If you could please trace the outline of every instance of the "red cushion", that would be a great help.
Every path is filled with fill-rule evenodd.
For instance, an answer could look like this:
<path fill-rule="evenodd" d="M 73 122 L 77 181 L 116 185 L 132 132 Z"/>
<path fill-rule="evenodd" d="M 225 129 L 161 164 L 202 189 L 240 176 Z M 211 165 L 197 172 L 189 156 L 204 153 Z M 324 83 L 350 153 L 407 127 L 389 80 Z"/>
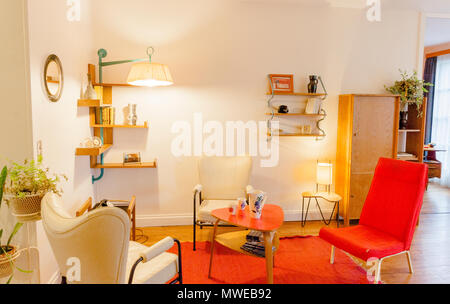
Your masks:
<path fill-rule="evenodd" d="M 427 182 L 427 165 L 384 158 L 381 158 L 376 168 L 373 180 L 362 211 L 359 223 L 390 235 L 405 243 L 406 250 L 409 250 L 420 211 Z"/>
<path fill-rule="evenodd" d="M 355 226 L 342 228 L 331 228 L 325 227 L 320 230 L 320 237 L 336 247 L 341 249 L 348 253 L 365 261 L 372 257 L 375 258 L 381 258 L 404 251 L 404 243 L 390 235 L 385 233 L 363 225 L 359 225 Z"/>

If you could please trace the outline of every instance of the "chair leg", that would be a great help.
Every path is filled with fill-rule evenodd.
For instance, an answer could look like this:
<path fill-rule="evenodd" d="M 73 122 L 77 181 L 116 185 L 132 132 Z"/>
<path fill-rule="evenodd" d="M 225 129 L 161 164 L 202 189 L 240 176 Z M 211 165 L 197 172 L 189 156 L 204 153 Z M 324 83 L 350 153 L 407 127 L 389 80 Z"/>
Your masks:
<path fill-rule="evenodd" d="M 193 251 L 196 251 L 196 225 L 194 222 L 193 227 Z"/>
<path fill-rule="evenodd" d="M 379 283 L 381 279 L 381 267 L 382 261 L 380 258 L 377 262 L 377 264 L 375 274 L 374 284 L 379 284 Z"/>
<path fill-rule="evenodd" d="M 408 263 L 409 269 L 411 274 L 413 274 L 414 273 L 412 263 L 410 251 L 408 251 L 406 252 Z"/>
<path fill-rule="evenodd" d="M 332 246 L 331 249 L 330 264 L 334 264 L 335 256 L 335 246 Z"/>

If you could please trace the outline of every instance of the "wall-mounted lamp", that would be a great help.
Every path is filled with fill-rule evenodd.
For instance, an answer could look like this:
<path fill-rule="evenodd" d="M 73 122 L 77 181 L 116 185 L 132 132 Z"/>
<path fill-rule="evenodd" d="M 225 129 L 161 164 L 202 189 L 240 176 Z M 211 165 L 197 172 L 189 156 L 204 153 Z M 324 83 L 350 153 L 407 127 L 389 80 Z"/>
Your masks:
<path fill-rule="evenodd" d="M 103 67 L 128 63 L 134 63 L 131 68 L 128 76 L 127 83 L 134 86 L 156 87 L 159 86 L 168 86 L 174 83 L 169 69 L 167 65 L 152 62 L 152 56 L 154 53 L 154 48 L 150 46 L 147 50 L 148 58 L 107 62 L 103 62 L 103 58 L 107 57 L 107 51 L 103 49 L 98 50 L 99 62 L 99 76 L 100 84 L 103 83 Z"/>
<path fill-rule="evenodd" d="M 127 82 L 131 85 L 136 86 L 154 87 L 161 86 L 168 86 L 173 84 L 173 80 L 171 74 L 167 65 L 152 62 L 152 56 L 154 53 L 154 48 L 150 46 L 147 50 L 148 58 L 142 59 L 123 60 L 119 61 L 103 62 L 103 60 L 107 55 L 107 51 L 104 49 L 98 49 L 99 63 L 99 85 L 103 84 L 103 67 L 128 63 L 134 63 L 131 68 L 129 73 Z M 104 172 L 104 168 L 102 168 L 99 177 L 92 176 L 92 184 L 103 178 Z M 103 144 L 104 137 L 103 136 L 103 128 L 100 128 L 100 136 Z M 101 154 L 99 163 L 104 164 L 104 154 Z M 102 120 L 102 113 L 100 110 L 100 120 Z"/>
<path fill-rule="evenodd" d="M 333 166 L 331 162 L 329 163 L 322 163 L 318 162 L 317 165 L 317 176 L 316 174 L 317 192 L 320 185 L 326 186 L 327 191 L 330 192 L 332 183 L 333 183 Z"/>

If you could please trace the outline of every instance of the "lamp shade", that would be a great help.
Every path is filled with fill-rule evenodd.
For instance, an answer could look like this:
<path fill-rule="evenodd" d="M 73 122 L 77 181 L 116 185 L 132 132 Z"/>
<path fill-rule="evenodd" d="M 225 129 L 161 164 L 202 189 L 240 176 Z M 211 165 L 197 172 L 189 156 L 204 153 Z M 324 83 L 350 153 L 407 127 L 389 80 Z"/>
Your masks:
<path fill-rule="evenodd" d="M 154 87 L 161 86 L 169 86 L 173 84 L 173 80 L 171 74 L 167 65 L 156 63 L 144 62 L 133 64 L 130 71 L 128 76 L 127 83 L 131 85 L 138 86 Z"/>
<path fill-rule="evenodd" d="M 333 171 L 331 163 L 318 163 L 317 166 L 317 184 L 322 185 L 331 185 L 333 177 L 332 172 Z"/>

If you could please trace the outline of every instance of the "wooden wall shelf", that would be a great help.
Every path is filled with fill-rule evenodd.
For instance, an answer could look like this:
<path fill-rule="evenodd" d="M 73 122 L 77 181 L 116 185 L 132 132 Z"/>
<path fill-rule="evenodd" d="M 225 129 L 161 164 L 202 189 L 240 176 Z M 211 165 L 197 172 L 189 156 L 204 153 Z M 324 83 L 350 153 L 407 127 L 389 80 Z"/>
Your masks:
<path fill-rule="evenodd" d="M 425 97 L 422 107 L 422 115 L 419 113 L 415 104 L 410 104 L 408 107 L 408 118 L 407 129 L 400 129 L 398 135 L 398 143 L 399 141 L 398 150 L 400 155 L 402 152 L 410 154 L 413 156 L 397 156 L 398 159 L 422 163 L 423 162 L 424 152 L 425 125 L 426 121 L 425 120 L 427 108 L 427 101 Z"/>
<path fill-rule="evenodd" d="M 315 97 L 325 96 L 328 94 L 320 93 L 289 93 L 279 92 L 275 92 L 274 95 L 279 96 L 298 96 Z M 266 95 L 272 95 L 272 93 L 266 93 Z"/>
<path fill-rule="evenodd" d="M 97 99 L 93 100 L 79 99 L 78 102 L 78 107 L 100 107 L 102 106 L 101 101 Z M 107 106 L 111 106 L 109 105 L 104 105 Z"/>
<path fill-rule="evenodd" d="M 310 114 L 292 113 L 274 113 L 273 115 L 276 116 L 299 116 L 315 118 L 318 117 L 325 117 L 325 115 L 323 114 Z M 270 113 L 266 113 L 266 115 L 271 116 L 272 116 L 272 114 Z"/>
<path fill-rule="evenodd" d="M 128 125 L 104 125 L 96 123 L 96 110 L 100 107 L 112 107 L 112 87 L 135 87 L 127 84 L 98 84 L 96 81 L 96 70 L 95 65 L 89 64 L 87 68 L 94 86 L 103 86 L 103 104 L 101 100 L 84 100 L 82 99 L 78 100 L 78 107 L 89 107 L 89 116 L 90 126 L 94 131 L 94 136 L 101 137 L 103 134 L 103 146 L 99 148 L 80 148 L 76 149 L 76 156 L 90 156 L 90 167 L 94 169 L 129 169 L 152 168 L 157 168 L 156 160 L 152 162 L 146 162 L 130 165 L 125 165 L 122 163 L 106 163 L 102 164 L 98 162 L 98 156 L 101 155 L 110 149 L 113 145 L 114 141 L 113 134 L 115 128 L 138 129 L 148 129 L 148 121 L 141 125 L 132 126 Z"/>
<path fill-rule="evenodd" d="M 157 164 L 156 160 L 152 162 L 145 162 L 137 164 L 129 164 L 125 165 L 122 163 L 106 163 L 102 165 L 100 164 L 93 165 L 92 168 L 99 169 L 130 169 L 149 168 L 157 168 Z"/>
<path fill-rule="evenodd" d="M 305 134 L 295 133 L 292 133 L 288 134 L 284 134 L 274 135 L 272 136 L 287 137 L 325 137 L 325 135 L 321 134 Z M 268 135 L 269 136 L 271 136 L 270 132 Z"/>
<path fill-rule="evenodd" d="M 106 144 L 101 147 L 95 148 L 77 148 L 76 151 L 76 155 L 79 156 L 97 156 L 102 154 L 108 150 L 112 147 L 112 144 Z"/>
<path fill-rule="evenodd" d="M 93 128 L 115 128 L 134 129 L 148 129 L 148 122 L 144 122 L 144 125 L 108 125 L 96 124 L 90 126 Z"/>

